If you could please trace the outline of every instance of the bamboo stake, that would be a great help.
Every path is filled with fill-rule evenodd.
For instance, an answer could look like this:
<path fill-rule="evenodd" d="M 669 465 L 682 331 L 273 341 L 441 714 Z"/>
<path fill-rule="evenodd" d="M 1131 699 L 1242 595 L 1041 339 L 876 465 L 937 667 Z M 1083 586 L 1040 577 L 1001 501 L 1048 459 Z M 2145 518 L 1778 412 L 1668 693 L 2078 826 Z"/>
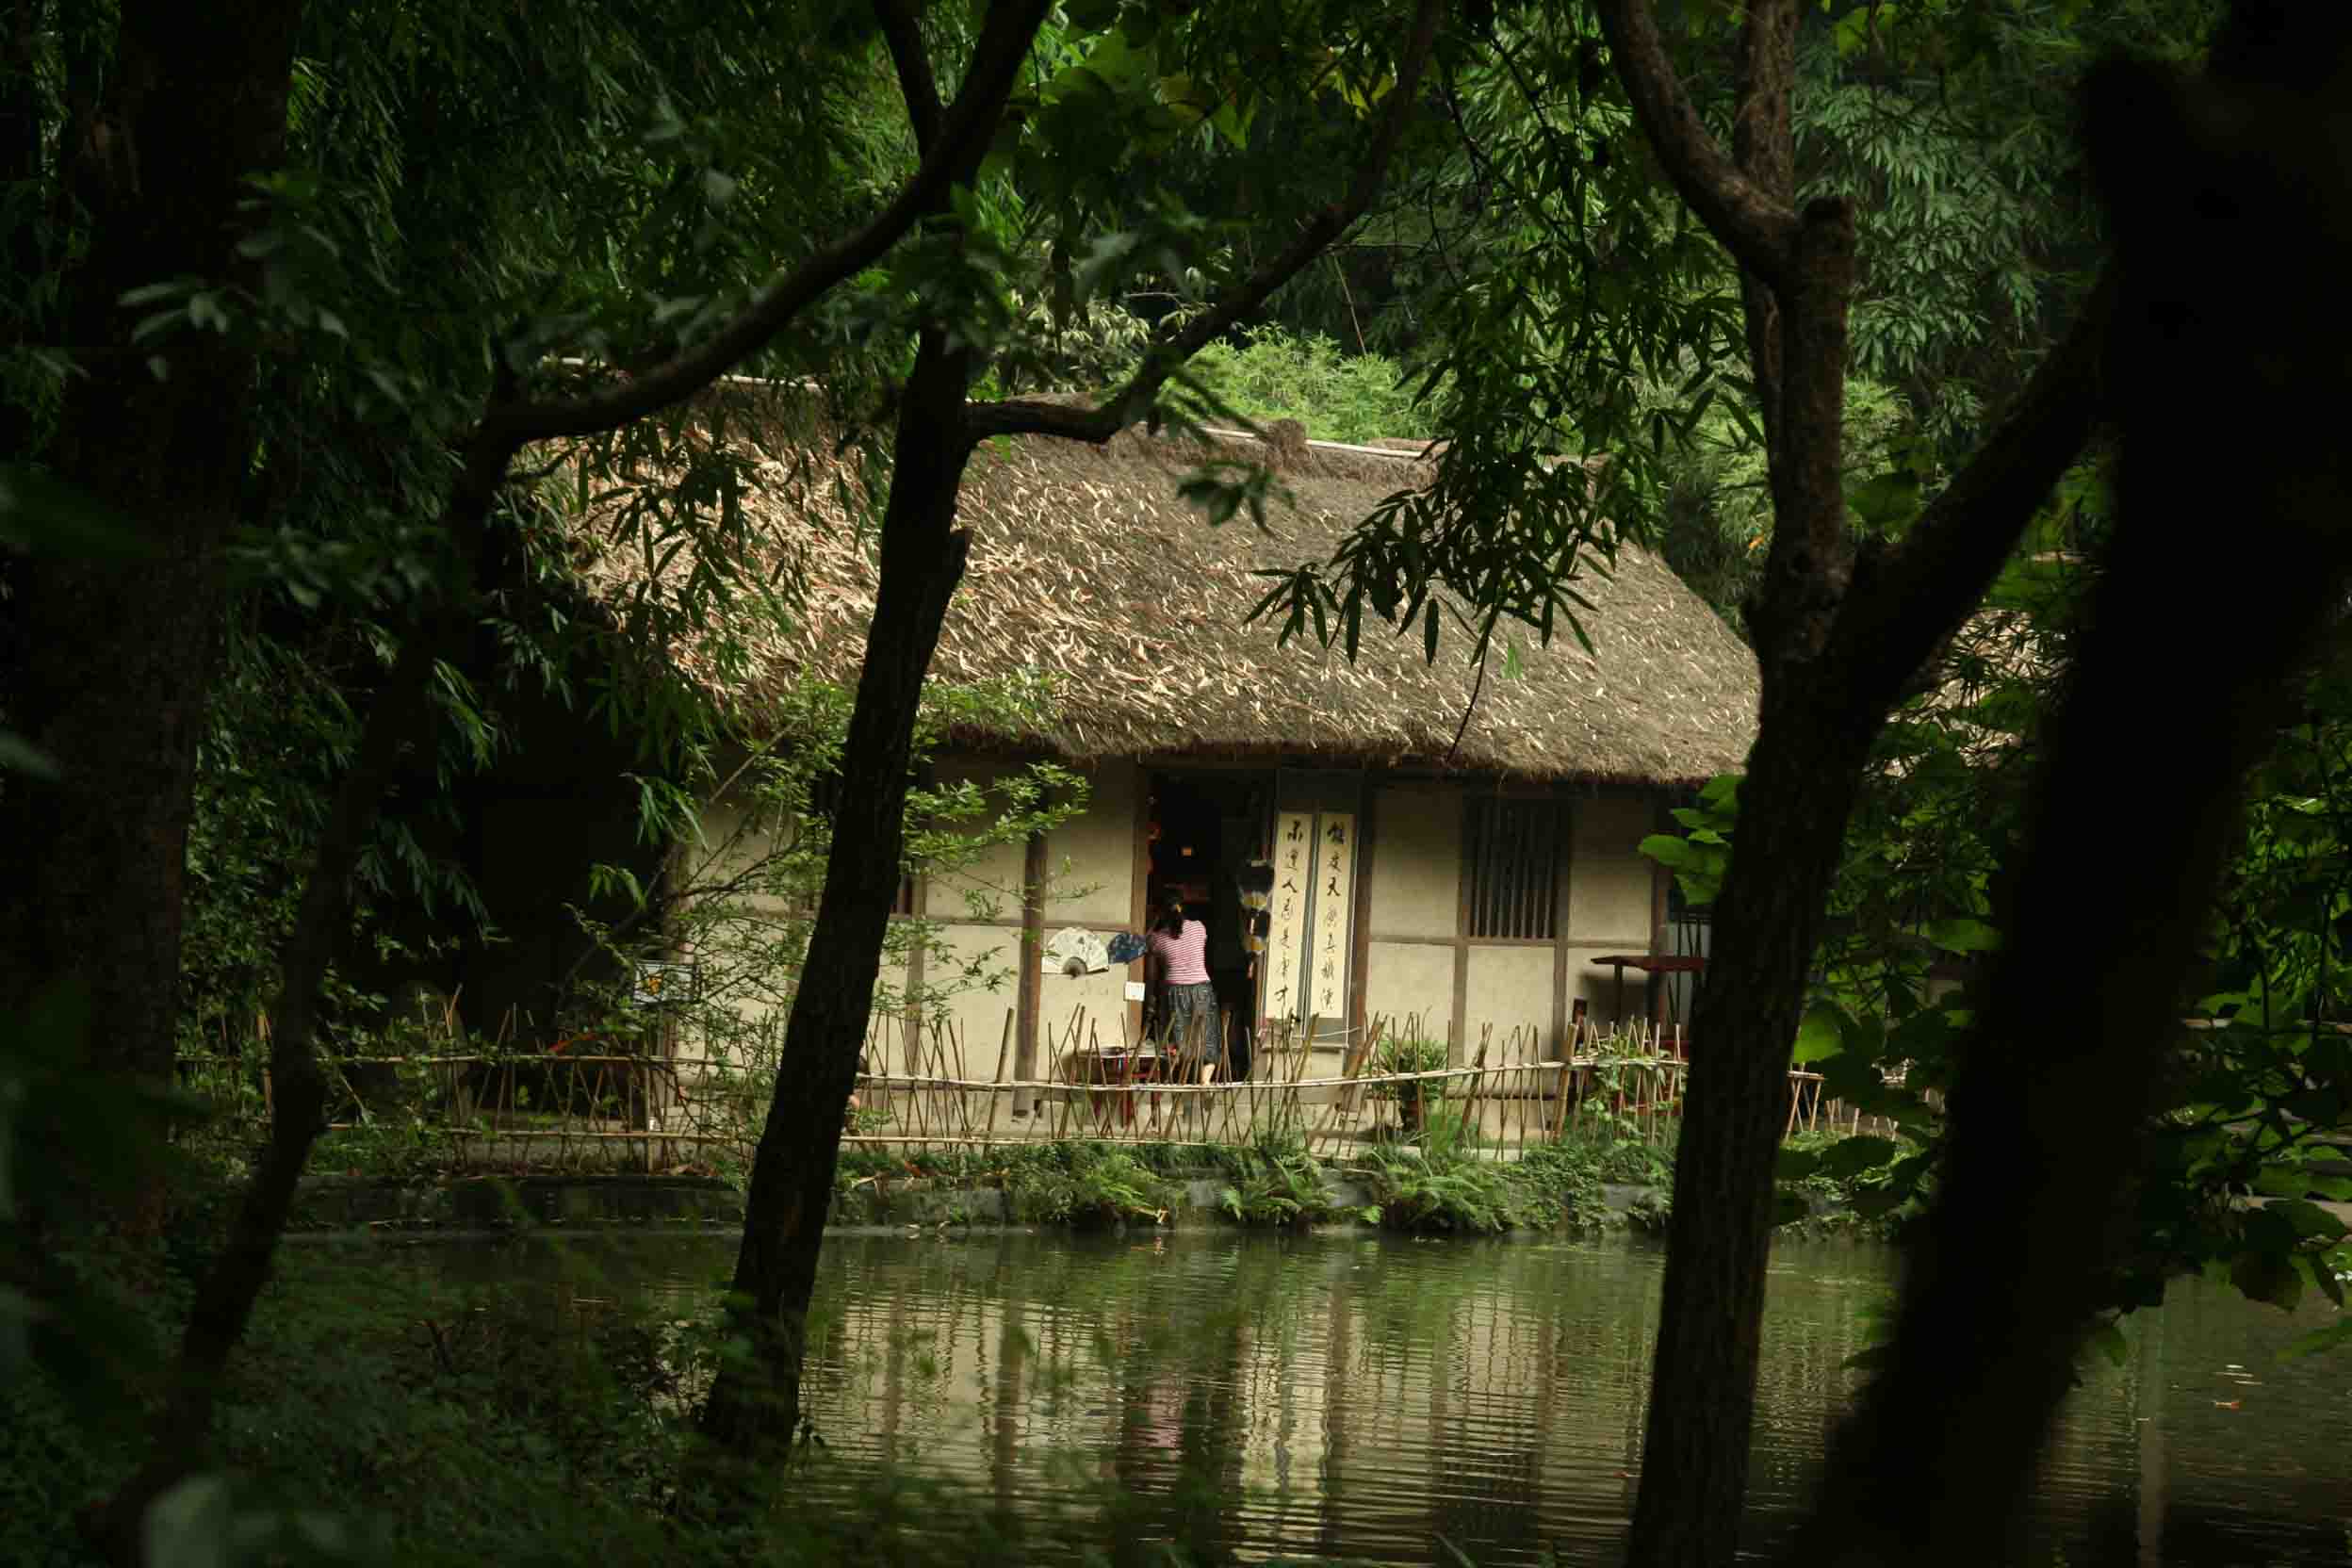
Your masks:
<path fill-rule="evenodd" d="M 1286 1136 L 1293 1129 L 1304 1130 L 1300 1084 L 1304 1078 L 1319 1027 L 1320 1014 L 1309 1013 L 1287 1075 L 1285 1091 L 1279 1104 L 1276 1120 L 1277 1131 Z"/>
<path fill-rule="evenodd" d="M 1535 1100 L 1538 1079 L 1533 1068 L 1543 1057 L 1544 1043 L 1542 1030 L 1531 1021 L 1523 1054 L 1521 1070 L 1517 1076 L 1519 1094 L 1516 1143 L 1523 1152 L 1529 1139 L 1529 1122 L 1536 1114 Z"/>
<path fill-rule="evenodd" d="M 941 1025 L 952 1050 L 954 1075 L 959 1081 L 967 1076 L 963 1045 L 964 1032 L 960 1024 L 949 1019 Z M 970 1136 L 973 1130 L 972 1097 L 965 1091 L 956 1089 L 953 1102 L 957 1111 L 956 1121 L 965 1136 Z"/>
<path fill-rule="evenodd" d="M 1506 1127 L 1504 1135 L 1512 1146 L 1525 1151 L 1528 1112 L 1528 1099 L 1534 1081 L 1527 1068 L 1540 1054 L 1541 1037 L 1531 1021 L 1521 1037 L 1516 1062 L 1509 1080 L 1511 1086 L 1511 1110 L 1515 1114 L 1515 1123 Z"/>
<path fill-rule="evenodd" d="M 1217 1081 L 1229 1086 L 1234 1082 L 1234 1066 L 1232 1051 L 1233 1025 L 1227 1009 L 1219 1009 L 1212 1016 L 1217 1034 Z M 1230 1143 L 1236 1141 L 1233 1119 L 1238 1102 L 1234 1096 L 1226 1095 L 1217 1102 L 1220 1118 L 1218 1124 L 1220 1140 Z M 1250 1129 L 1246 1122 L 1241 1132 L 1246 1139 Z"/>
<path fill-rule="evenodd" d="M 1070 1056 L 1080 1049 L 1086 1010 L 1083 1003 L 1074 1005 L 1070 1024 L 1060 1050 L 1056 1053 L 1057 1060 L 1066 1066 Z M 1054 1137 L 1057 1142 L 1065 1137 L 1073 1113 L 1073 1092 L 1066 1086 L 1056 1110 Z"/>
<path fill-rule="evenodd" d="M 1475 1063 L 1475 1076 L 1458 1125 L 1457 1139 L 1467 1139 L 1476 1114 L 1485 1075 L 1485 1067 L 1493 1038 L 1494 1025 L 1490 1022 L 1482 1025 L 1478 1049 Z"/>
<path fill-rule="evenodd" d="M 1358 1091 L 1352 1083 L 1370 1055 L 1384 1025 L 1384 1020 L 1376 1017 L 1360 1038 L 1352 1042 L 1342 1062 L 1342 1078 L 1350 1085 L 1338 1090 L 1321 1121 L 1306 1139 L 1311 1153 L 1329 1137 L 1335 1135 L 1337 1125 L 1343 1117 L 1351 1121 L 1356 1114 Z"/>

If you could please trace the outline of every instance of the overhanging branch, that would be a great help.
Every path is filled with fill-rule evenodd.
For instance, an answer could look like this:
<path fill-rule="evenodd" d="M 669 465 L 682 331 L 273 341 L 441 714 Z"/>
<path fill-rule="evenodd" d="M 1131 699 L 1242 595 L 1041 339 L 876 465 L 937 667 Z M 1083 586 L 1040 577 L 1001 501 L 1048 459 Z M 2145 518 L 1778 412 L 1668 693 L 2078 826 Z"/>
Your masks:
<path fill-rule="evenodd" d="M 875 0 L 874 9 L 900 84 L 920 155 L 928 155 L 939 145 L 941 109 L 937 82 L 923 44 L 918 18 L 908 0 Z"/>
<path fill-rule="evenodd" d="M 1599 0 L 1597 10 L 1603 32 L 1638 121 L 1678 193 L 1740 263 L 1777 289 L 1785 287 L 1794 262 L 1799 220 L 1791 206 L 1742 172 L 1711 135 L 1687 94 L 1669 57 L 1647 0 Z"/>
<path fill-rule="evenodd" d="M 752 304 L 710 338 L 634 379 L 583 398 L 559 402 L 528 402 L 491 408 L 482 428 L 518 446 L 540 440 L 590 435 L 612 430 L 680 402 L 766 345 L 799 313 L 825 292 L 880 259 L 919 220 L 939 209 L 950 188 L 965 177 L 986 148 L 1049 5 L 1047 0 L 992 0 L 964 83 L 915 173 L 885 210 L 864 228 L 819 253 L 762 291 Z"/>
<path fill-rule="evenodd" d="M 1990 437 L 1923 512 L 1898 550 L 1854 585 L 1835 634 L 1838 649 L 1860 681 L 1884 687 L 1886 701 L 1980 600 L 2033 516 L 2090 440 L 2104 400 L 2101 371 L 2115 312 L 2116 282 L 2113 266 L 2105 270 L 2065 339 L 2045 358 Z M 1874 689 L 1870 699 L 1880 710 L 1886 705 Z"/>
<path fill-rule="evenodd" d="M 1259 308 L 1274 293 L 1339 239 L 1374 202 L 1411 115 L 1434 43 L 1445 0 L 1419 0 L 1411 33 L 1370 144 L 1343 200 L 1317 212 L 1283 250 L 1180 331 L 1153 344 L 1135 376 L 1106 400 L 1093 408 L 1078 408 L 1029 400 L 1012 400 L 970 405 L 966 413 L 967 428 L 974 441 L 999 435 L 1039 433 L 1096 443 L 1105 442 L 1132 422 L 1186 361 Z"/>

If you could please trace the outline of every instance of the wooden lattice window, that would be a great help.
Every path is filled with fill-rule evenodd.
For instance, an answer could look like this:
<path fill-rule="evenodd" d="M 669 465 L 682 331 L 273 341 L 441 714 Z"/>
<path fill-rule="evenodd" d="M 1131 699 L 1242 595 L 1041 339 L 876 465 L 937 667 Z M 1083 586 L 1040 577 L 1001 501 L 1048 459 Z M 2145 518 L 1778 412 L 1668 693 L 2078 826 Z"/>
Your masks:
<path fill-rule="evenodd" d="M 1558 800 L 1474 797 L 1469 802 L 1464 864 L 1468 881 L 1468 936 L 1475 939 L 1551 940 L 1556 937 L 1559 841 L 1562 811 Z"/>

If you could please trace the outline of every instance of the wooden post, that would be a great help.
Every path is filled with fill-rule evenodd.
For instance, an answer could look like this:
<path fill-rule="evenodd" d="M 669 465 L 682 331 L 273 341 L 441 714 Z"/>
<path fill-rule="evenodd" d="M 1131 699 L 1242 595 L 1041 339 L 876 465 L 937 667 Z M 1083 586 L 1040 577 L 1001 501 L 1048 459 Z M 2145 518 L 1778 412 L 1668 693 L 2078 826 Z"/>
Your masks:
<path fill-rule="evenodd" d="M 1472 830 L 1473 808 L 1470 792 L 1465 787 L 1460 800 L 1460 828 L 1457 852 L 1458 890 L 1451 1004 L 1447 1032 L 1448 1066 L 1458 1066 L 1466 1050 L 1468 974 L 1472 885 L 1475 869 Z"/>
<path fill-rule="evenodd" d="M 1038 1076 L 1037 1066 L 1044 913 L 1044 887 L 1047 875 L 1047 843 L 1044 834 L 1033 833 L 1027 840 L 1024 858 L 1019 972 L 1017 978 L 1016 1062 L 1014 1075 L 1016 1082 L 1035 1082 Z M 1016 1118 L 1029 1115 L 1036 1107 L 1036 1102 L 1023 1105 L 1017 1095 L 1013 1111 Z"/>

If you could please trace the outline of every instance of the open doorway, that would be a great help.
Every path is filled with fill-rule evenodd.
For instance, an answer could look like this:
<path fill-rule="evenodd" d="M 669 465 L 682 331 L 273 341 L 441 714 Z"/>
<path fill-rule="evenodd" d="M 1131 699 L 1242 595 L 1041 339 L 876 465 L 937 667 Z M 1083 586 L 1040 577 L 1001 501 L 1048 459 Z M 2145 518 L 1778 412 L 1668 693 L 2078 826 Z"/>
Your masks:
<path fill-rule="evenodd" d="M 1208 957 L 1221 1012 L 1236 1015 L 1241 1033 L 1227 1030 L 1227 1049 L 1237 1066 L 1246 1066 L 1262 1012 L 1263 967 L 1247 946 L 1239 890 L 1246 869 L 1266 854 L 1272 805 L 1271 774 L 1253 770 L 1229 769 L 1152 773 L 1148 836 L 1147 909 L 1158 911 L 1170 892 L 1182 897 L 1187 918 L 1202 922 L 1209 933 Z"/>

